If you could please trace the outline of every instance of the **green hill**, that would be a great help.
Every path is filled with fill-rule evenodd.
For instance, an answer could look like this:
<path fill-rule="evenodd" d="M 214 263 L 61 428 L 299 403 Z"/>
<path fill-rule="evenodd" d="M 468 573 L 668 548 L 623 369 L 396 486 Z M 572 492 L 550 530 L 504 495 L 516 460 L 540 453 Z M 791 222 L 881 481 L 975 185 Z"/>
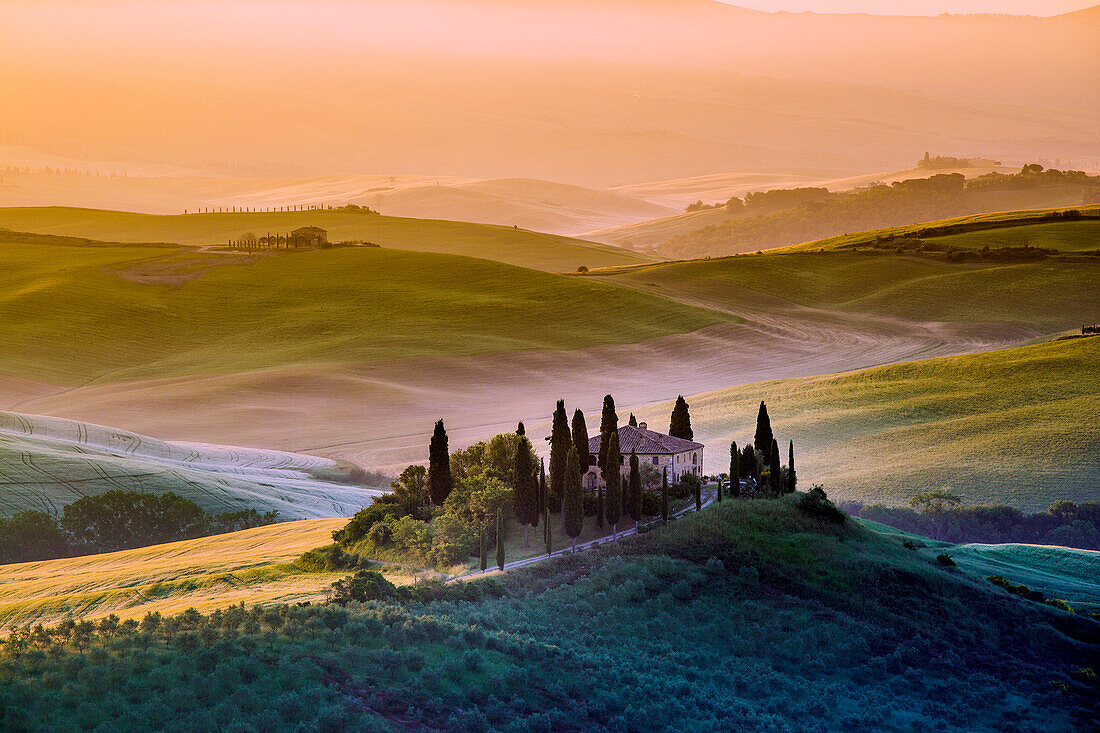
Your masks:
<path fill-rule="evenodd" d="M 777 253 L 656 264 L 614 269 L 599 273 L 616 282 L 697 305 L 740 312 L 754 301 L 754 292 L 806 306 L 852 312 L 869 312 L 927 321 L 1000 322 L 1024 325 L 1044 333 L 1054 333 L 1095 321 L 1100 294 L 1100 258 L 1074 258 L 1052 257 L 1030 262 L 1002 262 L 992 261 L 953 263 L 937 257 L 908 254 L 830 251 Z"/>
<path fill-rule="evenodd" d="M 783 211 L 730 219 L 671 237 L 657 249 L 662 255 L 678 258 L 727 255 L 793 245 L 857 232 L 912 225 L 921 222 L 995 212 L 1058 207 L 1079 207 L 1091 198 L 1091 191 L 1100 185 L 1100 178 L 1073 171 L 1063 172 L 1052 170 L 1038 173 L 1007 175 L 993 173 L 967 180 L 959 173 L 895 182 L 849 193 L 835 194 Z"/>
<path fill-rule="evenodd" d="M 200 505 L 207 512 L 216 513 L 254 508 L 262 512 L 278 510 L 281 519 L 351 516 L 381 492 L 352 484 L 335 460 L 279 451 L 185 443 L 170 443 L 127 431 L 77 421 L 0 411 L 0 516 L 31 510 L 56 514 L 71 501 L 113 490 L 161 493 L 171 491 Z"/>
<path fill-rule="evenodd" d="M 853 522 L 837 527 L 808 517 L 791 497 L 777 501 L 730 501 L 618 544 L 512 571 L 498 579 L 398 591 L 381 585 L 370 602 L 223 609 L 216 614 L 185 613 L 163 628 L 141 631 L 101 625 L 89 651 L 82 632 L 48 641 L 52 654 L 24 645 L 22 634 L 5 646 L 0 694 L 0 727 L 35 729 L 263 729 L 402 730 L 419 727 L 444 730 L 813 730 L 817 731 L 1012 730 L 1072 731 L 1087 728 L 1097 715 L 1096 682 L 1082 668 L 1095 664 L 1100 628 L 1094 620 L 1008 594 L 978 576 L 936 565 L 933 551 L 915 551 Z"/>
<path fill-rule="evenodd" d="M 649 261 L 653 258 L 612 246 L 507 227 L 451 221 L 389 217 L 351 210 L 322 210 L 287 212 L 225 213 L 173 215 L 155 215 L 118 211 L 61 207 L 35 207 L 27 208 L 0 208 L 0 227 L 17 231 L 60 235 L 129 243 L 162 242 L 196 245 L 223 245 L 250 232 L 260 237 L 269 233 L 285 233 L 301 226 L 314 225 L 327 229 L 331 241 L 357 240 L 374 242 L 382 247 L 478 257 L 530 268 L 558 272 L 571 272 L 583 265 L 591 268 Z"/>
<path fill-rule="evenodd" d="M 841 374 L 752 384 L 689 397 L 695 435 L 709 446 L 708 471 L 728 470 L 728 442 L 751 443 L 759 401 L 765 399 L 779 443 L 795 440 L 797 472 L 802 486 L 820 482 L 839 498 L 903 505 L 917 492 L 942 487 L 962 496 L 967 504 L 1004 503 L 1029 512 L 1044 509 L 1054 500 L 1094 501 L 1100 480 L 1100 426 L 1094 417 L 1100 412 L 1100 336 L 1062 340 L 1001 351 L 904 363 Z M 669 403 L 638 411 L 638 418 L 657 420 L 668 415 Z"/>
<path fill-rule="evenodd" d="M 66 383 L 91 380 L 114 381 L 172 375 L 236 371 L 277 366 L 392 359 L 401 357 L 481 354 L 522 349 L 569 349 L 601 343 L 624 343 L 694 330 L 729 318 L 603 281 L 566 277 L 480 259 L 385 248 L 352 247 L 258 255 L 143 244 L 114 245 L 0 231 L 0 373 Z"/>

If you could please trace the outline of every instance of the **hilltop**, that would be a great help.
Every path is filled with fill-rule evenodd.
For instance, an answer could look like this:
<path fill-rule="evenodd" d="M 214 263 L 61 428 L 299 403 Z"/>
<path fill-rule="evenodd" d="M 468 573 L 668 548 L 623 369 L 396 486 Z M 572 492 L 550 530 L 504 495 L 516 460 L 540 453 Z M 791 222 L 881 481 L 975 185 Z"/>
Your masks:
<path fill-rule="evenodd" d="M 763 731 L 785 726 L 819 730 L 944 728 L 982 731 L 1005 728 L 1074 731 L 1096 715 L 1096 696 L 1085 668 L 1094 661 L 1100 637 L 1096 621 L 1007 593 L 980 576 L 936 564 L 933 550 L 908 550 L 898 540 L 855 524 L 828 525 L 797 510 L 797 496 L 777 501 L 730 501 L 616 545 L 539 564 L 484 581 L 409 589 L 404 599 L 381 583 L 375 600 L 360 604 L 225 609 L 206 617 L 190 611 L 167 624 L 110 629 L 88 650 L 76 651 L 77 634 L 53 654 L 19 656 L 10 644 L 1 666 L 0 723 L 37 728 L 120 724 L 147 729 L 174 723 L 191 728 L 237 724 L 374 730 L 421 725 L 453 730 L 618 729 L 644 721 L 655 730 L 692 730 L 728 727 Z M 78 670 L 61 685 L 42 685 L 64 669 Z"/>
<path fill-rule="evenodd" d="M 1001 503 L 1029 511 L 1045 509 L 1054 500 L 1095 501 L 1100 472 L 1096 457 L 1100 444 L 1100 429 L 1093 417 L 1100 408 L 1100 398 L 1094 386 L 1100 381 L 1100 336 L 1056 341 L 1000 351 L 902 363 L 845 373 L 756 383 L 690 396 L 692 422 L 697 437 L 708 445 L 707 471 L 728 470 L 728 455 L 721 449 L 735 439 L 741 446 L 753 436 L 744 432 L 761 399 L 767 402 L 777 437 L 794 439 L 799 472 L 824 485 L 837 497 L 902 506 L 918 492 L 942 487 L 963 497 L 966 505 Z M 638 418 L 656 420 L 668 414 L 670 402 L 637 409 Z"/>
<path fill-rule="evenodd" d="M 358 485 L 351 479 L 348 468 L 330 459 L 278 451 L 191 443 L 170 443 L 116 428 L 68 420 L 0 411 L 0 516 L 31 510 L 57 514 L 63 506 L 79 498 L 116 490 L 175 494 L 193 500 L 210 514 L 254 508 L 262 512 L 277 510 L 281 519 L 348 516 L 372 501 L 381 491 Z"/>
<path fill-rule="evenodd" d="M 155 215 L 130 212 L 50 206 L 31 208 L 0 208 L 0 227 L 16 231 L 128 243 L 166 242 L 191 245 L 223 245 L 250 232 L 258 236 L 273 233 L 285 233 L 302 226 L 320 226 L 328 231 L 330 241 L 354 240 L 371 242 L 387 248 L 476 257 L 546 271 L 571 272 L 583 265 L 590 268 L 645 262 L 652 258 L 611 246 L 508 227 L 462 222 L 381 216 L 354 209 L 323 209 L 300 211 Z"/>

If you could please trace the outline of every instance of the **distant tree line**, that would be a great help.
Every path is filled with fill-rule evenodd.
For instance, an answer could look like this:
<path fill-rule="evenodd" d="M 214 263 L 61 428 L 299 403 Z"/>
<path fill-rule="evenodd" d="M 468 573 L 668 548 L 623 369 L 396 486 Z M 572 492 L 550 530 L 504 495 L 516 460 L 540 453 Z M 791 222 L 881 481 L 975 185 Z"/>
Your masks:
<path fill-rule="evenodd" d="M 1057 545 L 1100 551 L 1100 502 L 1055 501 L 1044 512 L 1026 514 L 1016 508 L 999 504 L 964 506 L 961 497 L 942 490 L 916 494 L 909 507 L 891 507 L 853 502 L 841 503 L 844 510 L 853 515 L 913 533 L 952 543 L 1019 543 Z"/>
<path fill-rule="evenodd" d="M 60 517 L 38 511 L 25 511 L 0 520 L 0 563 L 23 562 L 122 550 L 240 530 L 278 522 L 278 511 L 262 513 L 249 509 L 212 515 L 202 510 L 195 502 L 170 492 L 163 494 L 151 494 L 114 490 L 99 495 L 82 498 L 66 506 Z"/>
<path fill-rule="evenodd" d="M 849 193 L 831 193 L 822 188 L 783 189 L 749 194 L 744 200 L 732 199 L 726 204 L 729 211 L 749 214 L 672 237 L 658 248 L 661 253 L 674 258 L 718 256 L 796 244 L 848 233 L 885 228 L 966 215 L 988 210 L 988 199 L 983 193 L 993 190 L 1007 191 L 1060 186 L 1082 186 L 1082 200 L 1090 196 L 1089 191 L 1100 187 L 1100 177 L 1092 177 L 1080 171 L 1045 170 L 1033 163 L 1016 174 L 992 173 L 967 180 L 961 173 L 943 174 L 874 186 Z"/>

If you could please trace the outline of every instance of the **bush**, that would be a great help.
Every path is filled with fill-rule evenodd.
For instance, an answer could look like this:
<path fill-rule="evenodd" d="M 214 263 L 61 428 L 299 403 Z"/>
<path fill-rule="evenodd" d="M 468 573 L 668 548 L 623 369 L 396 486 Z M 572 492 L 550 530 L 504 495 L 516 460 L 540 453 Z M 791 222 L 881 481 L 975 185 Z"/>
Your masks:
<path fill-rule="evenodd" d="M 946 567 L 957 567 L 957 564 L 950 555 L 945 553 L 942 553 L 936 556 L 936 564 Z"/>
<path fill-rule="evenodd" d="M 377 571 L 367 570 L 360 570 L 352 576 L 336 582 L 333 586 L 333 602 L 343 605 L 352 600 L 362 602 L 373 600 L 385 600 L 394 598 L 399 594 L 396 586 Z"/>
<path fill-rule="evenodd" d="M 362 561 L 358 555 L 346 552 L 337 545 L 333 544 L 325 547 L 312 549 L 302 554 L 295 563 L 299 567 L 308 572 L 331 572 L 339 570 L 350 570 L 360 567 Z"/>
<path fill-rule="evenodd" d="M 812 517 L 835 524 L 843 524 L 847 516 L 841 511 L 828 499 L 823 487 L 815 485 L 800 498 L 797 506 L 800 512 Z"/>
<path fill-rule="evenodd" d="M 1064 600 L 1060 599 L 1053 598 L 1042 601 L 1047 605 L 1051 606 L 1070 613 L 1076 613 L 1072 607 Z"/>
<path fill-rule="evenodd" d="M 403 515 L 403 510 L 394 502 L 396 498 L 391 495 L 385 495 L 375 500 L 371 505 L 362 509 L 353 516 L 344 527 L 333 532 L 333 539 L 339 544 L 347 546 L 354 544 L 366 537 L 370 531 L 377 523 L 385 522 Z"/>

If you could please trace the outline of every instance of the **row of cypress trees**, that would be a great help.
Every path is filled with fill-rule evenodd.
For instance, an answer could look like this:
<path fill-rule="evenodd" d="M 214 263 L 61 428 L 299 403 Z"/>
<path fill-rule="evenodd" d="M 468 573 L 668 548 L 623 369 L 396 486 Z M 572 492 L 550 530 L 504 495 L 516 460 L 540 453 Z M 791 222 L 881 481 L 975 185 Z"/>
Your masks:
<path fill-rule="evenodd" d="M 794 455 L 793 440 L 788 443 L 788 470 L 784 477 L 780 460 L 780 449 L 771 427 L 770 419 L 765 402 L 761 401 L 759 409 L 756 430 L 753 443 L 745 446 L 744 450 L 739 453 L 736 441 L 730 443 L 730 495 L 737 498 L 740 494 L 740 484 L 739 479 L 742 473 L 747 473 L 759 482 L 762 471 L 756 456 L 756 452 L 763 454 L 768 472 L 768 491 L 773 496 L 795 492 L 797 483 Z"/>

